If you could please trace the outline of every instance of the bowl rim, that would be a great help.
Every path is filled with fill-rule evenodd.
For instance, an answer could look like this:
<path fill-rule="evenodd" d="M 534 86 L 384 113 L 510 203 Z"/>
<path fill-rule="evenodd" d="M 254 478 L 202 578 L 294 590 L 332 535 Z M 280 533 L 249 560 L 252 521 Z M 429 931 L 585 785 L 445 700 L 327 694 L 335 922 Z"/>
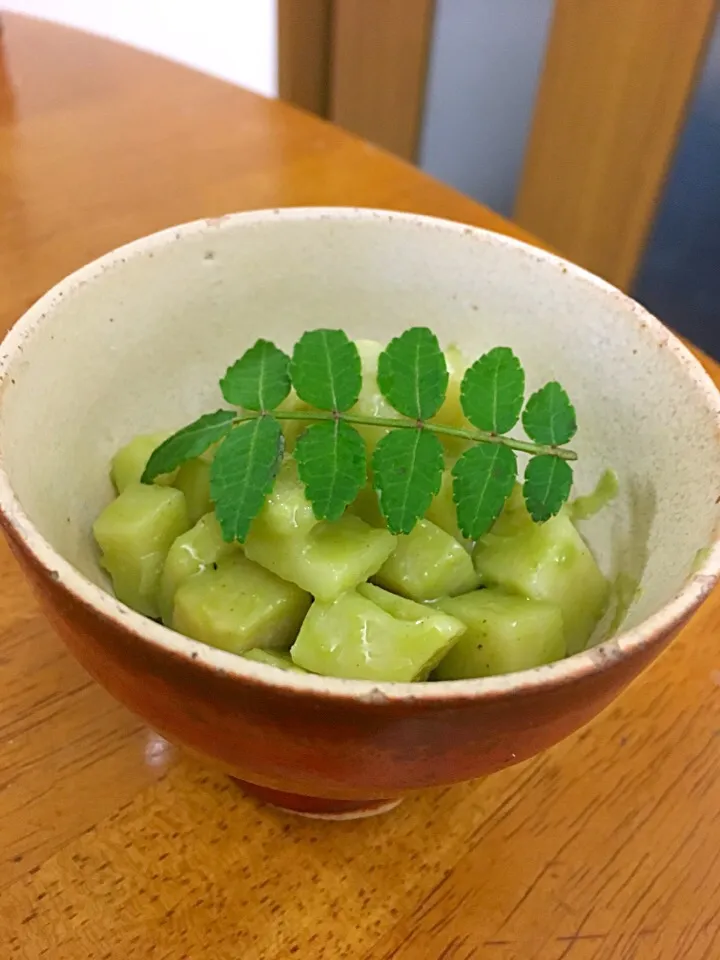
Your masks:
<path fill-rule="evenodd" d="M 674 597 L 641 623 L 577 654 L 546 665 L 514 673 L 466 680 L 401 683 L 324 677 L 279 670 L 193 640 L 139 614 L 87 578 L 52 547 L 26 515 L 11 486 L 0 449 L 0 519 L 8 534 L 20 542 L 53 585 L 119 628 L 198 667 L 280 691 L 373 703 L 402 702 L 452 702 L 500 697 L 515 692 L 531 692 L 576 681 L 636 655 L 684 623 L 708 594 L 720 577 L 720 520 L 701 562 Z M 519 256 L 544 261 L 570 278 L 587 284 L 621 302 L 630 320 L 643 325 L 657 344 L 666 348 L 698 390 L 710 414 L 714 414 L 720 443 L 720 393 L 706 371 L 679 339 L 645 309 L 609 283 L 561 257 L 504 234 L 452 220 L 381 209 L 333 206 L 329 207 L 292 207 L 252 210 L 192 221 L 144 236 L 104 254 L 60 280 L 17 320 L 4 338 L 0 352 L 0 420 L 6 380 L 25 343 L 53 314 L 53 310 L 66 294 L 102 276 L 104 272 L 131 257 L 140 256 L 193 235 L 281 220 L 400 221 L 421 228 L 468 234 L 484 243 L 513 249 Z"/>

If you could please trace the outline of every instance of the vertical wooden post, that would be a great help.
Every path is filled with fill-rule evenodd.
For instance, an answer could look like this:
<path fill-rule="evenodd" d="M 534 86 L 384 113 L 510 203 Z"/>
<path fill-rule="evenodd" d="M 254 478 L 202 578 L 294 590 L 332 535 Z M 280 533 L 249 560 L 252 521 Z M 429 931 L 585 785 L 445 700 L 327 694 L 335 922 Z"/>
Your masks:
<path fill-rule="evenodd" d="M 408 160 L 415 161 L 421 129 L 430 42 L 434 17 L 434 0 L 335 0 L 332 29 L 330 118 L 346 129 Z"/>
<path fill-rule="evenodd" d="M 714 21 L 716 0 L 557 0 L 515 214 L 517 221 L 567 256 L 625 289 L 630 286 L 651 225 L 656 205 L 671 159 Z"/>
<path fill-rule="evenodd" d="M 329 95 L 332 0 L 278 0 L 277 6 L 278 26 L 278 86 L 280 98 L 323 117 L 328 113 Z"/>

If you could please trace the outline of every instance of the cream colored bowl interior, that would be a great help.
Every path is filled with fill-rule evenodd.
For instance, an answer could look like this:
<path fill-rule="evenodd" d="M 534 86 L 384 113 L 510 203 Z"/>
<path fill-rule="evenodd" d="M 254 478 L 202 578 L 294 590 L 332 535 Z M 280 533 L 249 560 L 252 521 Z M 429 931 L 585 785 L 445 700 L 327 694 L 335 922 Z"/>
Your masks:
<path fill-rule="evenodd" d="M 717 528 L 719 463 L 717 393 L 697 365 L 654 319 L 611 287 L 558 259 L 493 234 L 445 222 L 381 212 L 345 210 L 285 210 L 238 215 L 165 232 L 116 251 L 64 281 L 30 311 L 5 344 L 0 422 L 2 465 L 24 512 L 52 547 L 91 580 L 104 585 L 90 534 L 92 521 L 111 495 L 107 462 L 116 448 L 136 433 L 176 427 L 223 403 L 216 383 L 228 364 L 261 335 L 288 349 L 304 329 L 341 326 L 352 337 L 386 339 L 412 325 L 430 325 L 445 344 L 456 343 L 473 358 L 494 345 L 510 345 L 525 364 L 530 390 L 555 377 L 562 380 L 578 413 L 576 492 L 588 492 L 604 469 L 612 466 L 620 477 L 620 495 L 614 506 L 582 527 L 608 576 L 639 580 L 641 589 L 623 625 L 635 626 L 679 592 Z"/>

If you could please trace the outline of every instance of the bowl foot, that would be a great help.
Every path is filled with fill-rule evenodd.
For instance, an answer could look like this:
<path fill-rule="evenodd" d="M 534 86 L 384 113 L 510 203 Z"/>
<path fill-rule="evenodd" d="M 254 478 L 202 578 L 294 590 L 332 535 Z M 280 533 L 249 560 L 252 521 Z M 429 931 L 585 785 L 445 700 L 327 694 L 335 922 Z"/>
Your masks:
<path fill-rule="evenodd" d="M 336 820 L 349 820 L 366 818 L 388 812 L 400 804 L 402 799 L 346 800 L 312 797 L 287 793 L 256 785 L 233 777 L 232 779 L 249 795 L 255 797 L 272 806 L 286 812 L 313 819 Z"/>

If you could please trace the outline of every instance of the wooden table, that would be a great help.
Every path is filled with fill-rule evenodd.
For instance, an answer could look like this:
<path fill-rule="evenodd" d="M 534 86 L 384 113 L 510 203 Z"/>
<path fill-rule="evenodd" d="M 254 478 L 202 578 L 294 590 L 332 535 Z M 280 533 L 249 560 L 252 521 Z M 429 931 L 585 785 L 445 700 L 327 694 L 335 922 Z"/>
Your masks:
<path fill-rule="evenodd" d="M 327 960 L 566 960 L 718 960 L 720 951 L 720 596 L 716 592 L 665 657 L 593 724 L 548 753 L 486 780 L 419 795 L 382 819 L 331 825 L 288 818 L 243 797 L 230 780 L 177 753 L 90 681 L 46 626 L 4 545 L 0 561 L 0 957 L 63 960 Z M 312 204 L 372 205 L 446 216 L 521 236 L 521 230 L 401 162 L 309 116 L 144 54 L 53 26 L 6 16 L 0 72 L 0 322 L 5 328 L 51 284 L 81 264 L 123 242 L 177 222 L 253 207 Z"/>

